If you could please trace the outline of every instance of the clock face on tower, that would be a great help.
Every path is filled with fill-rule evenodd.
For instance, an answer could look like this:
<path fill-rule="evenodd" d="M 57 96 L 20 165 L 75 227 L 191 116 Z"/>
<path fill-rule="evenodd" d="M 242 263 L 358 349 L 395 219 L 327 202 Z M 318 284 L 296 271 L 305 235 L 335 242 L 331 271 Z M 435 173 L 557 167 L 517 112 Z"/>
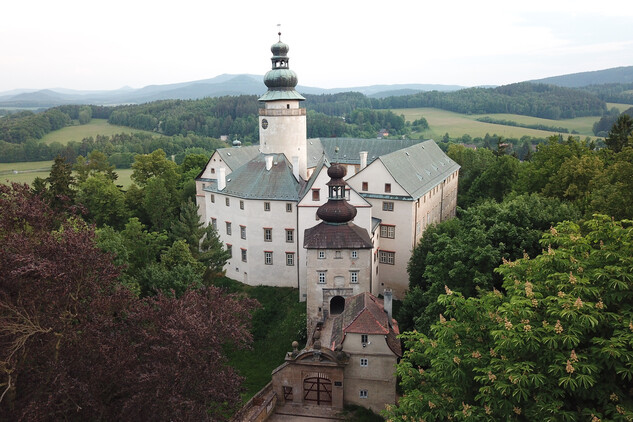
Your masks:
<path fill-rule="evenodd" d="M 263 129 L 267 129 L 268 125 L 268 123 L 267 119 L 262 119 L 261 125 Z"/>

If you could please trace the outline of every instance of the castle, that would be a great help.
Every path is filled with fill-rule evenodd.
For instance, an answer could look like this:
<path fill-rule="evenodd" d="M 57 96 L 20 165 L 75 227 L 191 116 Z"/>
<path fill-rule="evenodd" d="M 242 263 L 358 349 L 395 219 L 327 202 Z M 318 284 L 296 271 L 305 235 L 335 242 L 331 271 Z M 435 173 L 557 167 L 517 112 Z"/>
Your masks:
<path fill-rule="evenodd" d="M 343 283 L 352 287 L 351 294 L 366 290 L 374 295 L 382 294 L 385 288 L 391 289 L 395 298 L 401 299 L 408 287 L 407 263 L 415 246 L 428 225 L 455 216 L 459 166 L 441 151 L 434 141 L 333 138 L 307 139 L 306 109 L 301 107 L 304 98 L 295 90 L 298 80 L 296 74 L 289 68 L 288 45 L 280 41 L 272 45 L 272 69 L 265 74 L 264 82 L 268 89 L 259 99 L 263 106 L 259 111 L 259 145 L 217 149 L 196 179 L 197 199 L 201 221 L 214 226 L 231 255 L 225 267 L 227 276 L 247 284 L 298 288 L 300 301 L 308 300 L 309 291 L 317 288 L 310 280 L 316 275 L 308 272 L 308 260 L 304 247 L 306 230 L 322 221 L 316 210 L 326 202 L 329 178 L 326 171 L 334 161 L 346 168 L 345 186 L 340 194 L 358 210 L 353 222 L 368 233 L 371 248 L 362 249 L 372 257 L 369 268 L 351 270 L 344 281 L 334 278 L 331 272 L 320 271 L 317 284 L 335 288 Z M 366 280 L 367 286 L 361 289 L 355 284 L 358 279 Z M 329 313 L 329 303 L 323 302 L 320 313 Z M 359 261 L 355 258 L 350 258 L 350 269 Z M 360 249 L 349 254 L 361 254 Z"/>
<path fill-rule="evenodd" d="M 273 371 L 272 382 L 257 397 L 269 396 L 260 415 L 269 415 L 276 406 L 298 409 L 311 405 L 339 409 L 350 402 L 379 411 L 396 400 L 395 364 L 402 354 L 397 323 L 392 316 L 392 299 L 403 297 L 408 287 L 407 265 L 413 249 L 428 225 L 455 216 L 459 166 L 442 152 L 434 141 L 323 138 L 307 139 L 306 111 L 300 104 L 306 99 L 296 91 L 297 76 L 289 67 L 288 46 L 280 40 L 272 46 L 272 68 L 263 79 L 268 91 L 258 99 L 264 105 L 259 110 L 259 145 L 217 149 L 196 179 L 197 199 L 201 221 L 214 225 L 231 256 L 224 268 L 228 277 L 253 285 L 267 285 L 299 288 L 300 301 L 306 301 L 308 338 L 306 345 L 300 351 L 296 341 L 282 365 Z"/>

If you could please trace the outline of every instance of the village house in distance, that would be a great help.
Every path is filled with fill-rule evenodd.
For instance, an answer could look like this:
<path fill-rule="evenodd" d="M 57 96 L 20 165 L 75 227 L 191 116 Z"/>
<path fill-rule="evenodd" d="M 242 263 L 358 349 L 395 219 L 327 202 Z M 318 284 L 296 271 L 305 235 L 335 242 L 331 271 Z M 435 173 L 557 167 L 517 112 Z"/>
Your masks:
<path fill-rule="evenodd" d="M 297 75 L 289 68 L 288 45 L 280 41 L 272 45 L 272 69 L 265 75 L 264 82 L 268 89 L 259 99 L 263 105 L 259 112 L 259 145 L 217 149 L 196 179 L 198 204 L 201 221 L 214 226 L 232 255 L 225 267 L 227 276 L 250 285 L 264 285 L 299 288 L 299 300 L 306 301 L 313 282 L 333 289 L 342 284 L 353 286 L 360 282 L 367 283 L 366 291 L 378 296 L 388 287 L 396 299 L 401 299 L 408 286 L 407 263 L 414 247 L 428 225 L 448 219 L 455 216 L 459 166 L 441 151 L 434 141 L 332 138 L 307 139 L 306 109 L 301 107 L 304 98 L 296 91 Z M 333 161 L 346 169 L 344 194 L 346 201 L 358 210 L 353 223 L 367 232 L 371 248 L 348 251 L 349 272 L 343 281 L 334 278 L 330 270 L 308 275 L 307 255 L 304 249 L 305 231 L 321 222 L 316 210 L 328 200 L 328 169 Z M 357 254 L 371 254 L 370 269 L 357 269 Z M 321 312 L 328 314 L 330 305 L 324 299 Z M 325 251 L 317 251 L 318 259 L 325 258 Z"/>

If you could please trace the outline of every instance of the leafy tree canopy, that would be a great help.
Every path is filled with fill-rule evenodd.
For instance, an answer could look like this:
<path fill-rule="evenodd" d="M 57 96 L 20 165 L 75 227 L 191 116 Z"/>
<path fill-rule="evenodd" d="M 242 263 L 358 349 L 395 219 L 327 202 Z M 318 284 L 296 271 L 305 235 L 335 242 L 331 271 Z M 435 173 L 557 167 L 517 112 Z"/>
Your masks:
<path fill-rule="evenodd" d="M 544 252 L 532 259 L 527 257 L 507 262 L 497 270 L 502 277 L 505 294 L 495 290 L 468 299 L 447 286 L 437 301 L 446 309 L 428 333 L 412 332 L 403 335 L 406 351 L 396 371 L 402 380 L 403 395 L 397 407 L 391 407 L 386 413 L 390 420 L 480 420 L 485 421 L 518 420 L 568 421 L 633 420 L 633 321 L 633 227 L 630 221 L 618 222 L 599 215 L 581 226 L 570 222 L 561 223 L 542 238 Z"/>

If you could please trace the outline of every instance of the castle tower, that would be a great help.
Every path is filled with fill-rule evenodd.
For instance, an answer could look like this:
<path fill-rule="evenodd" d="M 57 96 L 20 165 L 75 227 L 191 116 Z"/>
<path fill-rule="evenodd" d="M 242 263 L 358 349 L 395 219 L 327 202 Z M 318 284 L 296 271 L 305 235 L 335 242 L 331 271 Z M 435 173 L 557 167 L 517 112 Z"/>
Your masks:
<path fill-rule="evenodd" d="M 295 90 L 298 80 L 294 71 L 289 69 L 288 45 L 280 40 L 271 47 L 272 55 L 272 69 L 267 72 L 263 80 L 269 90 L 258 100 L 264 103 L 264 108 L 259 109 L 259 123 L 260 151 L 265 154 L 274 153 L 283 153 L 292 164 L 299 167 L 295 171 L 303 180 L 307 179 L 307 144 L 306 109 L 300 107 L 300 102 L 306 99 Z"/>
<path fill-rule="evenodd" d="M 317 216 L 323 221 L 317 225 L 305 230 L 304 245 L 307 260 L 306 297 L 308 328 L 319 322 L 323 322 L 330 316 L 342 313 L 345 306 L 345 299 L 366 292 L 371 292 L 372 268 L 372 242 L 367 230 L 351 223 L 358 211 L 346 199 L 345 167 L 336 163 L 327 169 L 330 180 L 327 184 L 329 191 L 328 201 L 317 209 Z"/>

